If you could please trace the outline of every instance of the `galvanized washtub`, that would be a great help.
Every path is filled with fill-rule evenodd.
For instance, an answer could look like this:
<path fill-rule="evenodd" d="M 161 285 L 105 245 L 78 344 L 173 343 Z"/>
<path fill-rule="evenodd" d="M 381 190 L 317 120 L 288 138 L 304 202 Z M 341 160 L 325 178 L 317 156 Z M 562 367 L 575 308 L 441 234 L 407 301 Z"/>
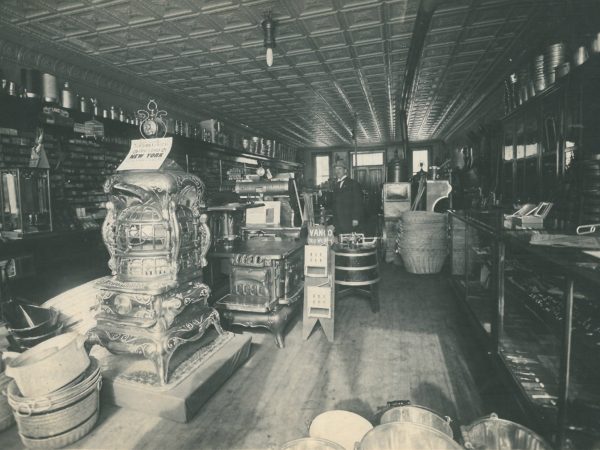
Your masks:
<path fill-rule="evenodd" d="M 280 450 L 346 450 L 340 445 L 335 443 L 321 438 L 311 437 L 306 437 L 287 442 L 280 447 Z"/>
<path fill-rule="evenodd" d="M 422 450 L 465 450 L 460 445 L 447 435 L 432 428 L 431 427 L 409 422 L 390 422 L 376 427 L 365 435 L 358 446 L 358 450 L 413 450 L 417 449 Z"/>
<path fill-rule="evenodd" d="M 384 412 L 379 423 L 384 424 L 394 422 L 408 422 L 426 426 L 434 429 L 447 435 L 452 439 L 454 435 L 450 424 L 452 420 L 448 417 L 442 417 L 428 408 L 416 405 L 405 404 L 393 407 Z"/>
<path fill-rule="evenodd" d="M 466 448 L 477 450 L 552 450 L 553 448 L 546 440 L 531 430 L 517 423 L 501 419 L 494 413 L 489 416 L 480 418 L 469 425 L 460 427 Z"/>

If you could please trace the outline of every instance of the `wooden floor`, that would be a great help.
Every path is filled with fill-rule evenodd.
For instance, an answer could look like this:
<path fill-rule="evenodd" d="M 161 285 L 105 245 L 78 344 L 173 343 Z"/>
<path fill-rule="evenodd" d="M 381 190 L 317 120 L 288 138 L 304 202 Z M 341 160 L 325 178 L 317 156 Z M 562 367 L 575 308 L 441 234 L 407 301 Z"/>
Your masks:
<path fill-rule="evenodd" d="M 71 448 L 118 449 L 258 449 L 275 448 L 286 441 L 307 436 L 310 420 L 323 411 L 337 409 L 353 411 L 370 420 L 388 400 L 405 399 L 452 417 L 457 424 L 465 424 L 491 411 L 485 409 L 477 387 L 485 373 L 485 360 L 443 276 L 410 275 L 394 265 L 384 265 L 381 286 L 381 312 L 372 314 L 366 299 L 349 296 L 337 302 L 336 313 L 335 343 L 329 343 L 318 327 L 306 342 L 301 339 L 301 318 L 289 325 L 285 349 L 277 349 L 271 335 L 264 331 L 251 331 L 253 338 L 252 354 L 244 366 L 234 374 L 208 402 L 189 424 L 181 424 L 102 404 L 99 423 L 90 435 L 75 444 Z M 21 448 L 15 427 L 0 434 L 0 449 Z"/>

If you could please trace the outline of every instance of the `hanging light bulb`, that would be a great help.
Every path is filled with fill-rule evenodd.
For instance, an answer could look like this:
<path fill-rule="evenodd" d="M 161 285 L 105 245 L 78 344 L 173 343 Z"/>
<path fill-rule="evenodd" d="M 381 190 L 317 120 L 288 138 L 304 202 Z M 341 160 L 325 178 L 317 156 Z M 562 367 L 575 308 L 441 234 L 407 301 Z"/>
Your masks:
<path fill-rule="evenodd" d="M 266 49 L 266 58 L 267 66 L 271 67 L 273 63 L 273 49 L 275 46 L 275 37 L 274 33 L 275 29 L 275 23 L 272 19 L 270 10 L 264 14 L 265 19 L 261 23 L 263 29 L 264 37 L 264 46 Z"/>

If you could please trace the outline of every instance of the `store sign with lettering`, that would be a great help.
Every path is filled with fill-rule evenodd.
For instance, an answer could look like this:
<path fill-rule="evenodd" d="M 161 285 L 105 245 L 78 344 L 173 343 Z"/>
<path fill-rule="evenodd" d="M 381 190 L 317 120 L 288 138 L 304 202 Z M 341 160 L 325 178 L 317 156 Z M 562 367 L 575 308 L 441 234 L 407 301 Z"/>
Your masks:
<path fill-rule="evenodd" d="M 316 225 L 308 225 L 308 238 L 307 240 L 309 245 L 331 245 L 334 240 L 334 227 L 315 224 Z"/>
<path fill-rule="evenodd" d="M 130 150 L 128 154 L 117 169 L 117 171 L 132 170 L 158 170 L 162 165 L 171 150 L 172 144 L 172 137 L 167 138 L 145 139 L 132 140 Z"/>

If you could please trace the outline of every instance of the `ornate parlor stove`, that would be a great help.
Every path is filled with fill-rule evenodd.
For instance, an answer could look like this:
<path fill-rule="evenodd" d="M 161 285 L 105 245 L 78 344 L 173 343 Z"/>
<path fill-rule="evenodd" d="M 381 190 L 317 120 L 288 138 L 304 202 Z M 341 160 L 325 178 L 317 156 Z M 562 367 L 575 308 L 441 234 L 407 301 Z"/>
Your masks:
<path fill-rule="evenodd" d="M 205 256 L 210 245 L 210 233 L 203 213 L 205 188 L 200 178 L 182 171 L 174 162 L 167 159 L 160 170 L 133 170 L 120 172 L 108 178 L 104 188 L 110 199 L 107 205 L 108 212 L 102 230 L 103 240 L 110 253 L 109 264 L 113 277 L 99 283 L 97 325 L 88 335 L 90 344 L 98 343 L 114 353 L 139 353 L 154 363 L 161 384 L 167 384 L 170 358 L 182 344 L 200 339 L 211 324 L 222 335 L 218 312 L 208 305 L 209 287 L 201 282 L 202 269 L 206 264 Z"/>

